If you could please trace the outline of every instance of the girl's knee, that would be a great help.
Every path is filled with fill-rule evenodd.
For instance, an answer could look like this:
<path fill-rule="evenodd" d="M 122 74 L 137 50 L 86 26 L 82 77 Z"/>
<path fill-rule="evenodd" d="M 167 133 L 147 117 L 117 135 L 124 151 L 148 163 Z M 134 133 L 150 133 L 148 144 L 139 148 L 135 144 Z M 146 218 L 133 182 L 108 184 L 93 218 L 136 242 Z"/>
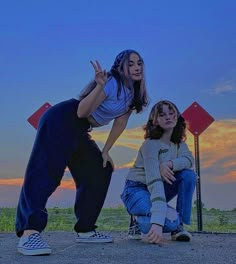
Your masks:
<path fill-rule="evenodd" d="M 128 209 L 130 210 L 128 210 L 130 214 L 137 216 L 148 216 L 152 213 L 150 213 L 150 208 L 151 207 L 140 204 L 134 204 L 133 206 Z"/>
<path fill-rule="evenodd" d="M 140 215 L 144 215 L 142 216 L 148 215 L 150 214 L 151 204 L 150 198 L 150 194 L 145 190 L 138 188 L 134 188 L 128 187 L 127 184 L 121 196 L 121 198 L 129 213 L 137 216 Z"/>
<path fill-rule="evenodd" d="M 183 181 L 187 184 L 190 184 L 195 185 L 196 179 L 196 173 L 192 170 L 188 169 L 184 169 L 181 173 L 181 177 Z"/>

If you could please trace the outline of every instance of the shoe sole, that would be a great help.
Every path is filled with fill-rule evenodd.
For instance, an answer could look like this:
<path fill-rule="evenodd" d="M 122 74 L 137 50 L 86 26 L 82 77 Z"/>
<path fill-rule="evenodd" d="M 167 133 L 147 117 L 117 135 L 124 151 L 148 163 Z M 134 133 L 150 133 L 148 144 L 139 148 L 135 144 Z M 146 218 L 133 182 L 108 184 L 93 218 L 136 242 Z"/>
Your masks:
<path fill-rule="evenodd" d="M 128 238 L 132 240 L 141 240 L 141 235 L 128 235 Z"/>
<path fill-rule="evenodd" d="M 112 243 L 113 241 L 113 239 L 99 239 L 83 238 L 79 238 L 81 239 L 76 238 L 75 242 L 78 243 Z"/>
<path fill-rule="evenodd" d="M 183 236 L 176 238 L 171 239 L 174 241 L 187 242 L 191 241 L 190 240 L 190 238 L 188 237 L 181 237 Z"/>
<path fill-rule="evenodd" d="M 172 241 L 189 242 L 191 240 L 191 239 L 192 238 L 187 235 L 182 235 L 184 234 L 177 236 L 172 236 Z"/>
<path fill-rule="evenodd" d="M 27 249 L 19 248 L 17 249 L 18 253 L 20 253 L 27 256 L 31 256 L 44 255 L 50 255 L 52 251 L 52 250 L 48 248 L 44 249 L 31 250 Z"/>

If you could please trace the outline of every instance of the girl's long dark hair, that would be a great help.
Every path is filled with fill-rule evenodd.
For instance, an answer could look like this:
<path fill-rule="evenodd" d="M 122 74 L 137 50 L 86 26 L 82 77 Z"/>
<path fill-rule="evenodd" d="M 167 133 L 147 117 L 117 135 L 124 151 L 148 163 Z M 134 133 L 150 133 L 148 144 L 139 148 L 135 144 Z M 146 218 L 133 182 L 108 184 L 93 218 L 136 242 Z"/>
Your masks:
<path fill-rule="evenodd" d="M 118 54 L 111 69 L 107 74 L 108 80 L 113 77 L 116 79 L 117 85 L 117 98 L 119 98 L 122 89 L 124 89 L 124 77 L 122 73 L 125 65 L 127 66 L 128 68 L 130 55 L 133 53 L 137 54 L 142 62 L 143 62 L 143 60 L 139 54 L 139 53 L 133 50 L 125 50 Z M 135 110 L 137 114 L 138 113 L 142 111 L 144 107 L 148 106 L 149 100 L 147 94 L 145 82 L 144 77 L 142 80 L 133 82 L 129 81 L 130 87 L 133 91 L 134 96 L 130 106 L 128 107 L 132 110 Z M 92 90 L 96 87 L 96 81 L 92 80 L 84 89 L 80 94 L 78 98 L 80 101 L 90 94 Z"/>
<path fill-rule="evenodd" d="M 155 124 L 156 121 L 159 114 L 163 113 L 163 105 L 168 105 L 170 110 L 173 110 L 176 114 L 178 119 L 176 125 L 173 130 L 171 137 L 171 141 L 176 144 L 178 144 L 186 140 L 186 124 L 185 120 L 181 115 L 178 109 L 175 104 L 169 101 L 165 100 L 159 102 L 153 106 L 149 116 L 149 118 L 147 122 L 143 127 L 144 131 L 145 131 L 144 138 L 147 139 L 147 138 L 154 139 L 159 139 L 163 136 L 164 131 L 160 126 Z"/>

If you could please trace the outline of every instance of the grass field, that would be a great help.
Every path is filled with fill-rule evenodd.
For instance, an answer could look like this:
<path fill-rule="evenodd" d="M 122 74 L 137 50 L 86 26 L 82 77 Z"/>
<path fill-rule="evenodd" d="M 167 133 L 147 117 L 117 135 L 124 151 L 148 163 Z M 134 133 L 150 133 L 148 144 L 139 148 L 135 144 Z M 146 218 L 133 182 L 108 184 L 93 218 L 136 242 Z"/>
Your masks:
<path fill-rule="evenodd" d="M 204 208 L 202 211 L 203 231 L 210 232 L 223 232 L 236 233 L 236 209 L 229 211 L 224 211 L 213 209 L 208 210 Z M 103 209 L 96 224 L 99 226 L 99 230 L 118 231 L 127 231 L 129 223 L 129 216 L 126 211 L 122 206 L 117 208 Z M 48 223 L 46 230 L 54 231 L 58 230 L 67 231 L 72 231 L 74 224 L 76 220 L 73 212 L 73 208 L 49 208 L 48 211 L 49 218 Z M 16 208 L 0 208 L 0 232 L 14 232 L 15 216 L 16 212 Z M 186 228 L 191 231 L 198 231 L 197 219 L 197 215 L 196 208 L 193 208 L 192 215 L 192 225 Z"/>

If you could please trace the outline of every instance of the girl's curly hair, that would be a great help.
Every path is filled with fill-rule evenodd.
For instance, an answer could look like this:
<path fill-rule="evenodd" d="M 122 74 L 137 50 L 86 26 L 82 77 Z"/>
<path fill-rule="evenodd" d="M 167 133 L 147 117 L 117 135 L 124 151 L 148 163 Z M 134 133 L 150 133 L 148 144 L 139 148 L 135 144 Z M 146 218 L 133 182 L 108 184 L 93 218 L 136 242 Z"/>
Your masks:
<path fill-rule="evenodd" d="M 147 138 L 154 139 L 160 139 L 165 131 L 157 124 L 156 123 L 157 118 L 159 114 L 163 113 L 163 105 L 167 105 L 171 111 L 172 109 L 176 114 L 178 120 L 177 121 L 176 125 L 173 130 L 171 137 L 171 141 L 176 144 L 178 144 L 181 142 L 186 140 L 186 124 L 185 120 L 181 115 L 178 109 L 175 104 L 171 102 L 166 100 L 162 100 L 155 104 L 152 108 L 147 122 L 143 127 L 143 128 L 145 132 L 144 137 L 146 140 Z"/>

